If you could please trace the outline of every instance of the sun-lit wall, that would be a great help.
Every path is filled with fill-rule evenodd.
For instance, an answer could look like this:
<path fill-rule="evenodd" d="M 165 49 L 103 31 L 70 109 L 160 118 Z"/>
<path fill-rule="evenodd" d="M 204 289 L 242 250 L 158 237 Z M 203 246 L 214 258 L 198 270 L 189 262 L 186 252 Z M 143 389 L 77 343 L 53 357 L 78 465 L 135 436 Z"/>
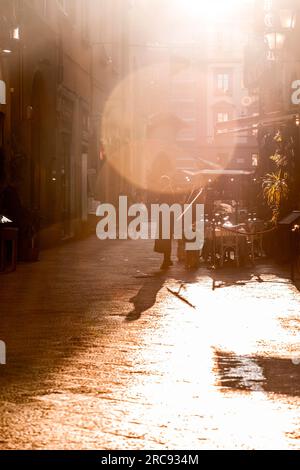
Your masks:
<path fill-rule="evenodd" d="M 220 155 L 227 155 L 227 164 L 234 156 L 236 165 L 249 164 L 254 141 L 248 142 L 248 136 L 239 136 L 235 141 L 231 138 L 218 143 L 219 148 L 213 147 L 214 131 L 217 117 L 223 115 L 229 120 L 253 111 L 253 99 L 248 96 L 248 92 L 243 85 L 243 53 L 250 29 L 251 17 L 250 12 L 251 2 L 214 2 L 136 0 L 132 5 L 130 11 L 130 73 L 120 82 L 108 101 L 107 110 L 111 109 L 111 102 L 126 89 L 130 93 L 126 97 L 130 140 L 131 158 L 126 170 L 126 177 L 139 186 L 146 187 L 149 173 L 156 158 L 163 152 L 169 155 L 174 167 L 197 167 L 199 157 L 216 162 Z M 216 93 L 215 85 L 217 72 L 228 72 L 230 76 L 230 90 L 221 94 Z M 242 155 L 235 156 L 237 145 L 245 145 L 249 147 Z M 162 127 L 153 132 L 153 117 L 157 125 Z M 166 126 L 166 115 L 170 120 Z M 177 125 L 171 129 L 177 118 Z M 149 138 L 148 128 L 152 128 Z"/>

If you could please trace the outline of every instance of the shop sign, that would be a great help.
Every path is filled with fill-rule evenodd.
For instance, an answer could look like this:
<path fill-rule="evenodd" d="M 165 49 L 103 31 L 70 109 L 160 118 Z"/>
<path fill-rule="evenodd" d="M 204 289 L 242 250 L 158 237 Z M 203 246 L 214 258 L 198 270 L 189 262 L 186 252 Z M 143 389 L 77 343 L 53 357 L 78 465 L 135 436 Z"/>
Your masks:
<path fill-rule="evenodd" d="M 0 80 L 0 103 L 1 105 L 5 105 L 6 103 L 6 85 L 4 81 L 2 80 Z"/>

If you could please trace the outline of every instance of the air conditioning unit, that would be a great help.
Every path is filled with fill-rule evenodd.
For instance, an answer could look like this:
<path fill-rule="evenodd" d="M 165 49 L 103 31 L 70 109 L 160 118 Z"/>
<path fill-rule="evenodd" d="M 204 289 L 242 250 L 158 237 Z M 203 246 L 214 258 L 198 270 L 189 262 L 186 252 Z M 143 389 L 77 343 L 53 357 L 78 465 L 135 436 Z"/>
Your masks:
<path fill-rule="evenodd" d="M 244 107 L 248 107 L 252 104 L 253 100 L 250 96 L 244 96 L 241 101 L 241 103 Z"/>

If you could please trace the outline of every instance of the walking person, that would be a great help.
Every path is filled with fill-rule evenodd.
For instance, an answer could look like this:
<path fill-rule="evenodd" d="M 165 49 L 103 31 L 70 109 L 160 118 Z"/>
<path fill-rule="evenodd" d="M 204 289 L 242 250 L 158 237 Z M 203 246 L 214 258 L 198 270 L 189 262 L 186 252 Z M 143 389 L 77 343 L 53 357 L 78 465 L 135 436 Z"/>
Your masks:
<path fill-rule="evenodd" d="M 7 176 L 5 169 L 5 157 L 2 148 L 0 151 L 0 215 L 3 215 L 11 220 L 10 227 L 18 228 L 18 257 L 19 261 L 37 261 L 39 256 L 38 233 L 38 218 L 29 210 L 23 206 L 19 193 L 20 176 L 18 171 L 11 164 L 10 172 Z"/>
<path fill-rule="evenodd" d="M 160 270 L 166 270 L 174 264 L 171 259 L 172 247 L 172 240 L 174 228 L 174 220 L 170 219 L 170 231 L 166 239 L 163 235 L 163 224 L 162 216 L 161 212 L 159 215 L 158 228 L 158 236 L 155 242 L 154 250 L 155 252 L 163 254 L 163 261 Z M 172 186 L 171 181 L 169 176 L 163 175 L 160 180 L 160 187 L 159 204 L 166 204 L 170 206 L 174 203 L 174 191 Z"/>

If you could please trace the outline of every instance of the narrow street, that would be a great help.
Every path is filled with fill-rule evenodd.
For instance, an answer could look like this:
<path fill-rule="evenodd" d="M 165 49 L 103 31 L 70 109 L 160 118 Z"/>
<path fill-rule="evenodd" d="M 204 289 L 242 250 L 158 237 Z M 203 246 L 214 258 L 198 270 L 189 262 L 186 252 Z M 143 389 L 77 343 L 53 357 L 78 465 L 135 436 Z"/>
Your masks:
<path fill-rule="evenodd" d="M 0 449 L 277 449 L 300 449 L 300 294 L 284 274 L 269 266 L 262 266 L 242 273 L 234 270 L 215 273 L 218 289 L 212 291 L 212 273 L 204 268 L 196 272 L 187 272 L 178 263 L 167 273 L 158 273 L 160 259 L 152 250 L 152 242 L 100 242 L 95 237 L 43 252 L 40 263 L 19 265 L 16 273 L 0 277 L 1 315 L 0 339 L 7 344 L 7 365 L 0 366 L 1 382 L 0 414 L 1 418 Z M 181 294 L 194 308 L 171 293 L 168 288 L 177 291 L 183 282 Z"/>

